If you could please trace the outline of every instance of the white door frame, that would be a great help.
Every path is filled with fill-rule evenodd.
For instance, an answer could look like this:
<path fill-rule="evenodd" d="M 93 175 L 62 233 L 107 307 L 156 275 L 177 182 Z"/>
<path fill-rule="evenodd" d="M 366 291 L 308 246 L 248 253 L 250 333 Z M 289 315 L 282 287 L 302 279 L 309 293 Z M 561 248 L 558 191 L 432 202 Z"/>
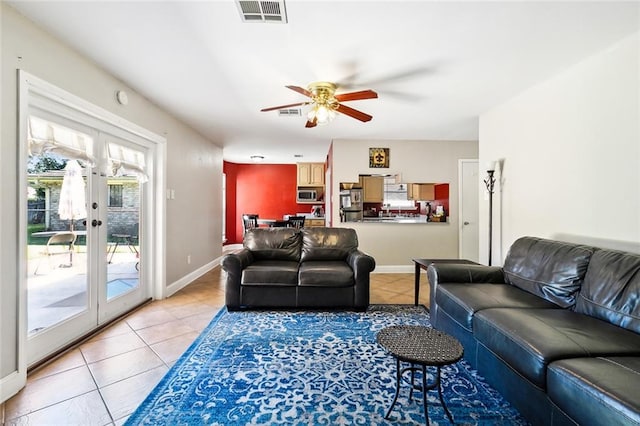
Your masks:
<path fill-rule="evenodd" d="M 23 188 L 27 187 L 26 174 L 27 154 L 24 145 L 27 140 L 27 121 L 30 104 L 35 103 L 56 105 L 61 109 L 82 116 L 87 125 L 99 129 L 105 126 L 119 128 L 148 141 L 150 148 L 148 174 L 153 181 L 154 191 L 148 191 L 145 195 L 149 208 L 149 218 L 144 223 L 145 230 L 140 234 L 146 236 L 144 256 L 141 260 L 146 266 L 146 281 L 152 287 L 147 289 L 147 294 L 155 298 L 163 298 L 166 290 L 166 278 L 164 269 L 166 252 L 165 241 L 165 214 L 166 202 L 164 197 L 166 185 L 165 169 L 166 159 L 166 139 L 70 93 L 63 90 L 22 70 L 19 70 L 18 129 L 19 158 L 18 179 L 19 232 L 18 245 L 19 253 L 27 253 L 26 217 L 27 195 Z M 26 349 L 27 333 L 27 272 L 26 256 L 19 256 L 18 299 L 18 367 L 17 374 L 26 381 L 27 355 Z"/>

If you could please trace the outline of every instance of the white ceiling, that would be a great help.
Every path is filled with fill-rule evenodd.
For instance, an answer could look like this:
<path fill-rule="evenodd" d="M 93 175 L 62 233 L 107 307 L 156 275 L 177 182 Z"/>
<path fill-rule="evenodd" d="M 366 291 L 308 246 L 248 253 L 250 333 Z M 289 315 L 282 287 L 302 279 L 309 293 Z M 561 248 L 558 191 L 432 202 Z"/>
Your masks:
<path fill-rule="evenodd" d="M 289 0 L 286 4 L 287 23 L 243 23 L 235 1 L 222 1 L 174 2 L 57 1 L 35 2 L 8 1 L 13 7 L 112 73 L 137 91 L 176 116 L 224 148 L 224 160 L 246 164 L 254 154 L 264 155 L 267 163 L 293 163 L 297 161 L 324 161 L 332 139 L 412 139 L 477 140 L 479 115 L 503 101 L 640 29 L 640 2 L 577 2 L 329 1 Z M 305 97 L 283 86 L 292 85 L 306 87 L 309 82 L 321 80 L 339 83 L 338 93 L 362 89 L 375 89 L 380 98 L 345 103 L 375 117 L 367 124 L 343 115 L 328 125 L 305 129 L 306 117 L 279 117 L 277 112 L 260 112 L 261 108 L 304 101 Z"/>

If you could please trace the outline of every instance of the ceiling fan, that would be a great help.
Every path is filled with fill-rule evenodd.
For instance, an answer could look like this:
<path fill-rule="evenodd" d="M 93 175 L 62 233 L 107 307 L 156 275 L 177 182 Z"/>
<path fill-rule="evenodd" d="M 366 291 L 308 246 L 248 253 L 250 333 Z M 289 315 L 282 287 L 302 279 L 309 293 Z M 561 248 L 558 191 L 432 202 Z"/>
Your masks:
<path fill-rule="evenodd" d="M 377 98 L 377 93 L 372 90 L 365 90 L 340 94 L 334 94 L 337 88 L 336 84 L 328 82 L 315 82 L 308 85 L 307 89 L 297 86 L 289 85 L 285 87 L 311 98 L 311 100 L 297 103 L 266 108 L 260 110 L 263 112 L 305 105 L 314 105 L 307 116 L 306 128 L 314 127 L 318 124 L 323 124 L 329 122 L 334 118 L 336 111 L 366 123 L 374 117 L 342 104 L 341 102 Z"/>

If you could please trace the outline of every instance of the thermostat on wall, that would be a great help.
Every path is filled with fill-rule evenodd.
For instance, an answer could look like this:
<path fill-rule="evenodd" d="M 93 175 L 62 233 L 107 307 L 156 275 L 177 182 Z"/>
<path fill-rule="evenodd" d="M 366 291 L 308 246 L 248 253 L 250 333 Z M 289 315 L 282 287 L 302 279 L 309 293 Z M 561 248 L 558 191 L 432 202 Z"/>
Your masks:
<path fill-rule="evenodd" d="M 119 104 L 126 105 L 128 104 L 128 97 L 126 93 L 126 92 L 120 90 L 116 92 L 116 98 Z"/>

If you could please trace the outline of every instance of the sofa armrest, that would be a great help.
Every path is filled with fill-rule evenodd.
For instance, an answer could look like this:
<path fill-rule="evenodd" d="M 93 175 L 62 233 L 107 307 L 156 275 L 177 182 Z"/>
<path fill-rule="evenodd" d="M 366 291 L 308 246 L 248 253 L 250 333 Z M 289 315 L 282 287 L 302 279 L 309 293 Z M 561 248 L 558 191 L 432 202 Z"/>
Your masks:
<path fill-rule="evenodd" d="M 240 288 L 242 277 L 242 271 L 253 262 L 253 257 L 249 249 L 244 248 L 238 252 L 227 254 L 222 258 L 221 263 L 222 268 L 226 273 L 225 303 L 228 310 L 237 310 L 240 306 Z"/>
<path fill-rule="evenodd" d="M 506 282 L 502 266 L 489 266 L 469 264 L 435 263 L 430 265 L 427 270 L 427 275 L 430 288 L 429 308 L 433 326 L 437 327 L 437 314 L 436 294 L 439 283 L 457 283 L 461 284 L 488 283 L 505 284 Z"/>
<path fill-rule="evenodd" d="M 354 303 L 355 307 L 364 309 L 369 306 L 370 283 L 370 274 L 375 268 L 375 259 L 371 256 L 359 250 L 354 250 L 349 253 L 346 260 L 354 273 L 355 288 Z"/>
<path fill-rule="evenodd" d="M 434 263 L 428 266 L 427 273 L 429 283 L 437 286 L 438 283 L 497 283 L 504 284 L 506 283 L 502 267 L 496 266 L 489 266 L 468 264 Z"/>

